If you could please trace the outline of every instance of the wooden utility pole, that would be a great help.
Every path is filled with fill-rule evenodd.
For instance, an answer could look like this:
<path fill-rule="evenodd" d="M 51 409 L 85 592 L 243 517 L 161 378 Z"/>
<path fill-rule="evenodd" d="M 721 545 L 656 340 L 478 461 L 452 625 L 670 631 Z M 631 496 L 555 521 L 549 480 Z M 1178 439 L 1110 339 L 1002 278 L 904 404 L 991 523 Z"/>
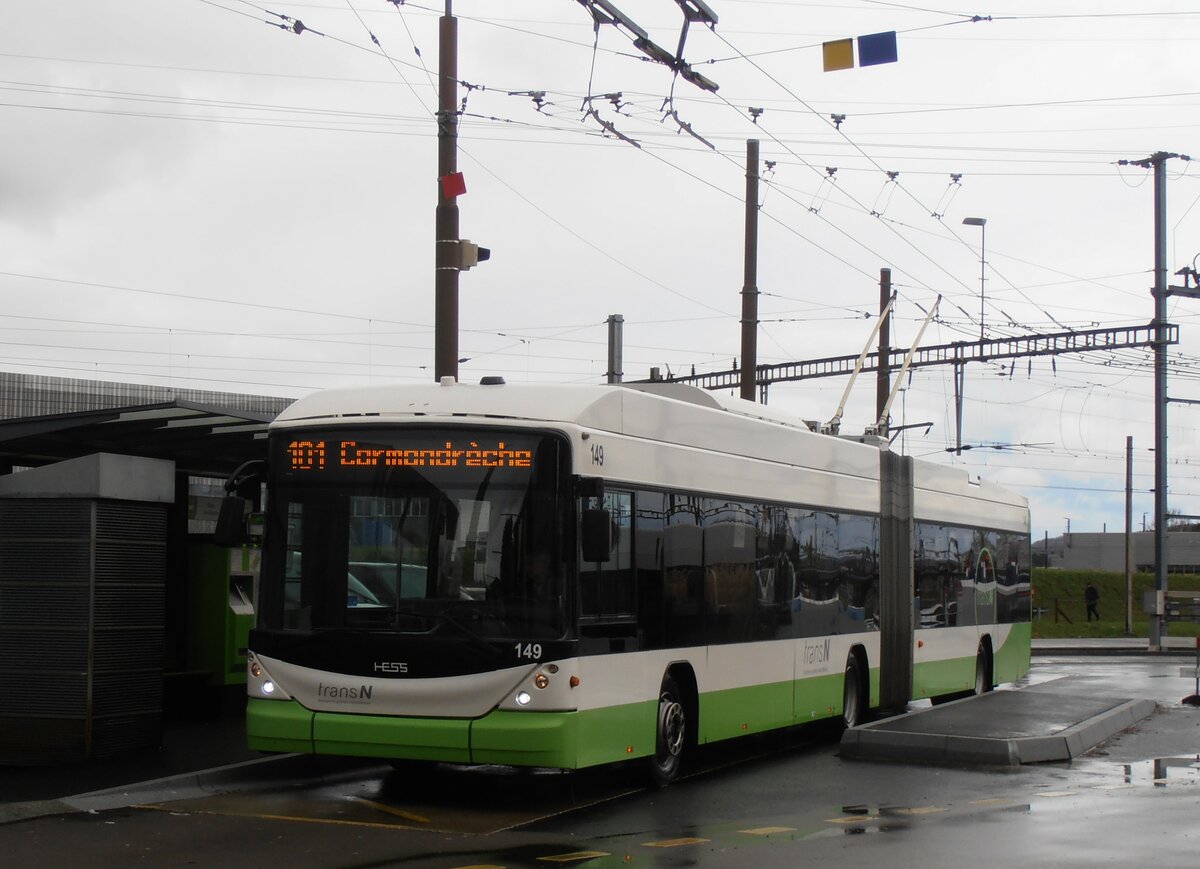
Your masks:
<path fill-rule="evenodd" d="M 435 381 L 447 376 L 458 377 L 459 265 L 459 211 L 455 194 L 448 192 L 445 180 L 457 172 L 457 22 L 452 13 L 452 0 L 445 0 L 445 14 L 439 21 L 438 143 L 438 197 L 435 215 Z"/>

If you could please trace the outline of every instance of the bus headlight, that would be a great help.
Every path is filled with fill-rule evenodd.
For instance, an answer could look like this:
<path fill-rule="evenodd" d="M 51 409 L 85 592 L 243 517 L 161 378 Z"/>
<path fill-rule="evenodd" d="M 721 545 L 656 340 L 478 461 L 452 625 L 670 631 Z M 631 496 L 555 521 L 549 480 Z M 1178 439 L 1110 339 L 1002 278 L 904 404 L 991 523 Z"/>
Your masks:
<path fill-rule="evenodd" d="M 549 683 L 548 677 L 543 673 L 538 673 L 534 678 L 534 684 L 537 689 L 545 689 Z"/>
<path fill-rule="evenodd" d="M 253 652 L 248 652 L 247 657 L 247 677 L 246 690 L 249 698 L 265 699 L 286 701 L 292 699 L 286 690 L 276 682 L 266 666 Z"/>
<path fill-rule="evenodd" d="M 515 697 L 517 704 L 524 706 L 528 705 L 532 699 L 531 695 L 526 691 L 520 691 Z"/>

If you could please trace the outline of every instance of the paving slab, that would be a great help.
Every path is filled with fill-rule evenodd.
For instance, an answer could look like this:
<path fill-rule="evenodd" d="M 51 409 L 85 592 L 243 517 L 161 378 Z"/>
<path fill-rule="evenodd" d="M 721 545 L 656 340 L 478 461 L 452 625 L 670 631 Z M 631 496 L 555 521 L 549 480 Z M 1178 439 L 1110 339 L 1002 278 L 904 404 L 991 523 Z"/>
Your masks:
<path fill-rule="evenodd" d="M 846 730 L 838 751 L 842 758 L 977 765 L 1018 766 L 1024 764 L 1068 761 L 1128 728 L 1155 711 L 1156 703 L 1148 699 L 1087 695 L 1072 691 L 1068 678 L 1016 690 L 996 691 L 914 711 Z"/>

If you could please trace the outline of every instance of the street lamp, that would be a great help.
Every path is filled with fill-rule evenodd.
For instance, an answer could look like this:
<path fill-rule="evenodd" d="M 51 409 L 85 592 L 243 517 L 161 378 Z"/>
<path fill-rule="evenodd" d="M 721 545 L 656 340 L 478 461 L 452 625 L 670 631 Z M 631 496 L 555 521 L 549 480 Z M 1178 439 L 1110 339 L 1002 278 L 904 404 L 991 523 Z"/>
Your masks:
<path fill-rule="evenodd" d="M 980 227 L 981 233 L 981 252 L 980 257 L 981 263 L 980 292 L 981 298 L 980 307 L 981 311 L 980 320 L 980 343 L 984 342 L 984 307 L 985 257 L 986 227 L 987 219 L 979 217 L 968 217 L 963 219 L 962 224 L 967 225 L 976 226 Z"/>

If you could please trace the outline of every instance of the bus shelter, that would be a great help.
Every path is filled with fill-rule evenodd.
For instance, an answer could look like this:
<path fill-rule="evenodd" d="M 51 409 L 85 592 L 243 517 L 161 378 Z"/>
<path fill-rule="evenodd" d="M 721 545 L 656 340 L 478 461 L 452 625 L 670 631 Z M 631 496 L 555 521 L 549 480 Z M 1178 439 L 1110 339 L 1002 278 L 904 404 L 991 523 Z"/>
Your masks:
<path fill-rule="evenodd" d="M 0 715 L 0 763 L 26 765 L 85 761 L 159 745 L 164 714 L 216 714 L 243 695 L 245 635 L 252 623 L 254 552 L 220 550 L 210 542 L 223 479 L 243 461 L 265 457 L 266 427 L 276 413 L 177 400 L 0 421 L 0 695 L 7 698 Z"/>

